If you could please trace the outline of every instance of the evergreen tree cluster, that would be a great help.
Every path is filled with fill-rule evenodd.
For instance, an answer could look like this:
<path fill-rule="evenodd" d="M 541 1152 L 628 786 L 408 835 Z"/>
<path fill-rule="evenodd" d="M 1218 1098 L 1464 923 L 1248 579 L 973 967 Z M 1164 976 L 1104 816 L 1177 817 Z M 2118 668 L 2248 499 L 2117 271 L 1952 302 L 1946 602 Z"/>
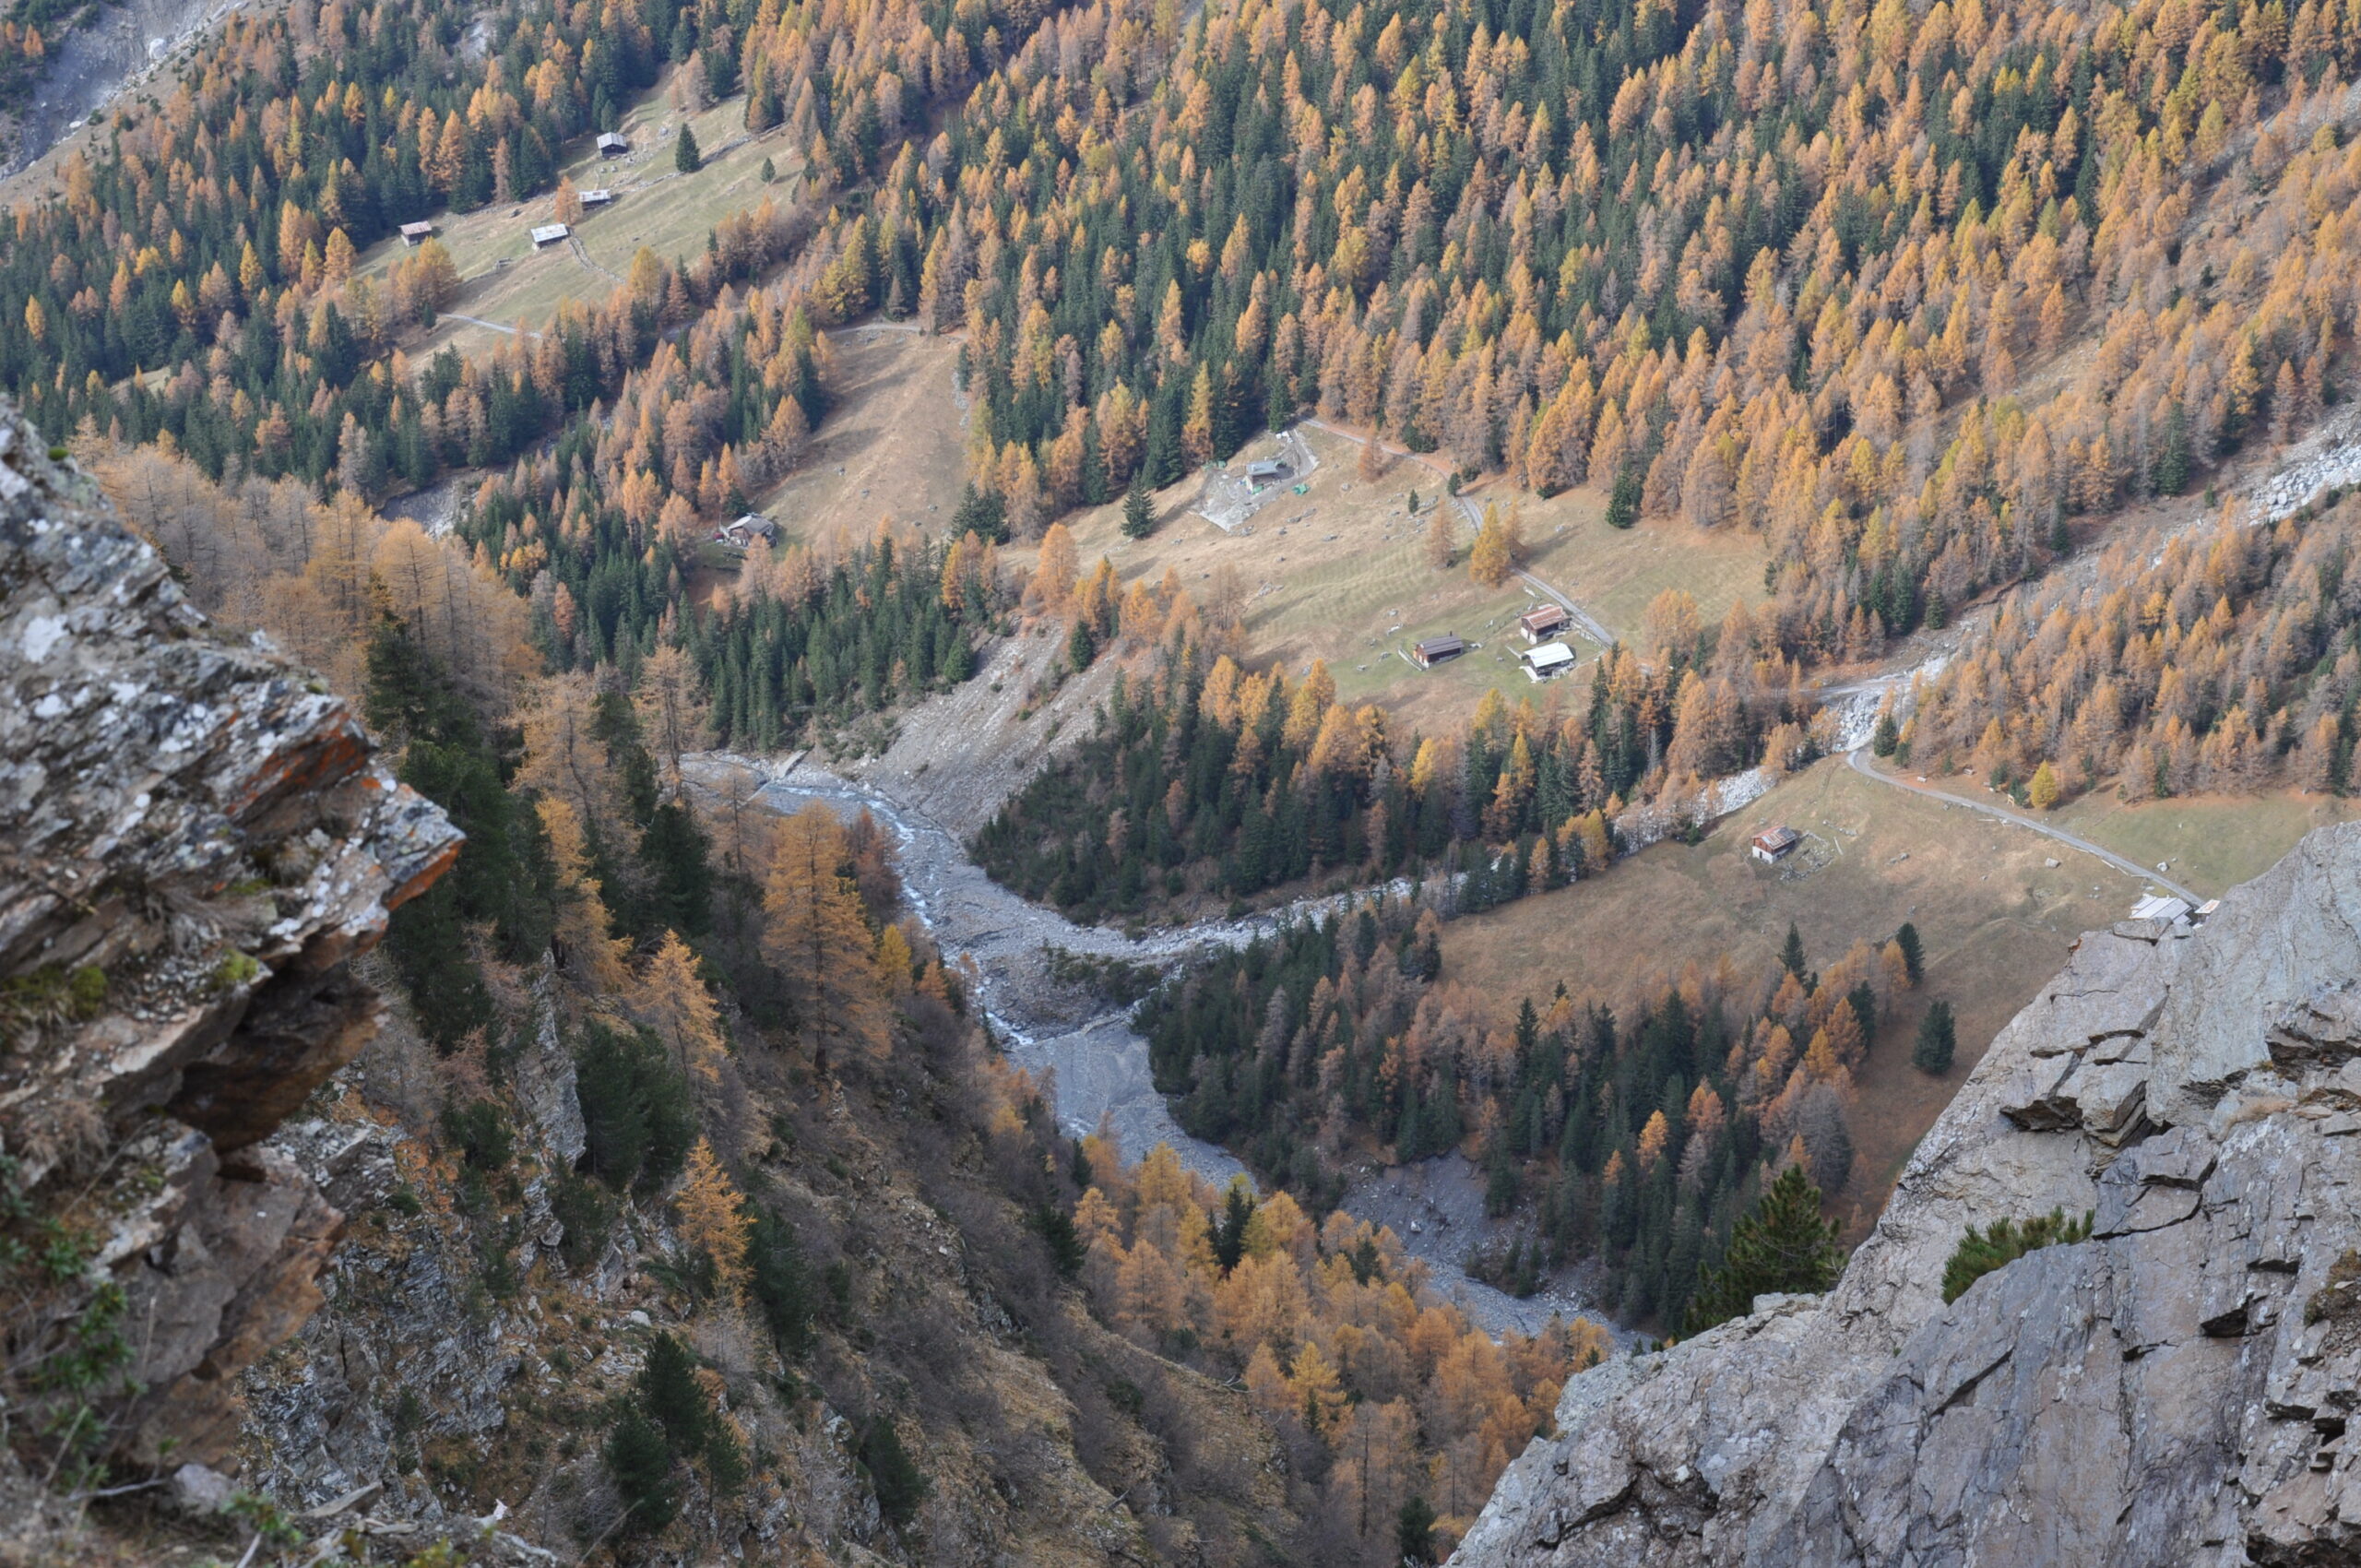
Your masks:
<path fill-rule="evenodd" d="M 738 581 L 702 606 L 690 601 L 690 575 L 725 550 L 706 540 L 707 519 L 745 512 L 746 492 L 782 472 L 827 407 L 826 352 L 800 294 L 785 288 L 755 291 L 699 316 L 681 340 L 660 346 L 646 369 L 626 374 L 608 418 L 574 420 L 551 445 L 484 486 L 459 530 L 533 606 L 534 635 L 554 668 L 617 666 L 628 682 L 661 645 L 682 646 L 705 681 L 715 736 L 723 743 L 765 750 L 967 679 L 977 666 L 976 636 L 1003 605 L 996 552 L 981 538 L 926 546 L 884 536 L 833 561 L 758 540 L 737 555 Z"/>
<path fill-rule="evenodd" d="M 488 923 L 495 955 L 509 964 L 532 962 L 546 949 L 552 930 L 552 874 L 540 825 L 509 790 L 513 762 L 449 677 L 401 623 L 387 616 L 370 641 L 363 710 L 374 731 L 400 751 L 397 778 L 440 806 L 468 836 L 453 871 L 396 911 L 387 934 L 387 951 L 411 998 L 421 1028 L 439 1051 L 455 1051 L 470 1033 L 495 1026 L 495 1012 L 466 933 Z"/>
<path fill-rule="evenodd" d="M 654 1193 L 679 1173 L 696 1135 L 696 1119 L 685 1075 L 662 1047 L 644 1031 L 613 1028 L 593 1020 L 575 1054 L 576 1094 L 586 1130 L 582 1168 L 617 1192 Z"/>
<path fill-rule="evenodd" d="M 1649 666 L 1618 647 L 1596 663 L 1586 711 L 1567 715 L 1555 690 L 1547 707 L 1488 692 L 1461 733 L 1398 743 L 1382 709 L 1341 705 L 1323 663 L 1292 684 L 1283 670 L 1250 674 L 1225 654 L 1207 665 L 1192 647 L 1169 650 L 1148 678 L 1120 677 L 1091 737 L 1055 758 L 974 837 L 977 862 L 1003 885 L 1084 919 L 1144 912 L 1192 892 L 1245 898 L 1322 873 L 1344 873 L 1363 883 L 1424 870 L 1446 875 L 1456 909 L 1474 910 L 1601 870 L 1616 854 L 1617 818 L 1643 802 L 1679 823 L 1697 817 L 1701 784 L 1773 757 L 1784 767 L 1809 759 L 1809 701 L 1778 655 L 1756 657 L 1743 630 L 1692 631 Z"/>
<path fill-rule="evenodd" d="M 695 1354 L 671 1333 L 658 1332 L 650 1342 L 647 1358 L 626 1397 L 620 1399 L 602 1455 L 625 1506 L 619 1533 L 626 1537 L 656 1534 L 672 1520 L 679 1508 L 677 1471 L 685 1461 L 699 1460 L 717 1494 L 733 1492 L 747 1478 L 747 1462 L 709 1396 L 698 1383 Z"/>
<path fill-rule="evenodd" d="M 946 605 L 941 588 L 946 550 L 919 546 L 898 552 L 891 537 L 882 537 L 812 576 L 804 593 L 737 600 L 707 614 L 691 614 L 685 647 L 710 686 L 715 739 L 721 744 L 768 753 L 795 738 L 834 729 L 860 715 L 965 682 L 977 669 L 974 622 Z"/>
<path fill-rule="evenodd" d="M 1435 912 L 1396 900 L 1372 899 L 1347 916 L 1291 923 L 1273 937 L 1211 956 L 1145 998 L 1133 1016 L 1148 1041 L 1156 1081 L 1187 1131 L 1222 1143 L 1317 1210 L 1341 1194 L 1345 1170 L 1378 1152 L 1406 1162 L 1465 1148 L 1477 1128 L 1487 1128 L 1488 1208 L 1519 1221 L 1516 1241 L 1474 1260 L 1495 1283 L 1531 1289 L 1548 1269 L 1595 1259 L 1609 1285 L 1605 1299 L 1629 1320 L 1682 1325 L 1703 1268 L 1719 1265 L 1733 1226 L 1773 1173 L 1799 1166 L 1820 1191 L 1841 1189 L 1851 1171 L 1850 1084 L 1893 993 L 1910 984 L 1900 943 L 1857 944 L 1821 973 L 1776 968 L 1753 1002 L 1674 986 L 1632 1018 L 1573 1000 L 1562 984 L 1545 1009 L 1525 1001 L 1510 1028 L 1498 1025 L 1490 1000 L 1467 993 L 1434 968 Z"/>

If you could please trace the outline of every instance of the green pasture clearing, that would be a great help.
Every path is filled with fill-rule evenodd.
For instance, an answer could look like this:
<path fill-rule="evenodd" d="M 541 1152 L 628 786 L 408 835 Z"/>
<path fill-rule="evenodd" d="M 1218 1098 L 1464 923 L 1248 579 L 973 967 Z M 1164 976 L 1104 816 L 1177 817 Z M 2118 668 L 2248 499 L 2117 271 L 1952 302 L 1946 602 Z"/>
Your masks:
<path fill-rule="evenodd" d="M 695 175 L 680 175 L 673 163 L 680 118 L 672 111 L 669 77 L 626 110 L 618 128 L 633 143 L 630 154 L 602 160 L 588 135 L 561 149 L 560 171 L 580 189 L 607 188 L 616 193 L 611 205 L 587 209 L 574 231 L 582 251 L 566 243 L 534 250 L 528 231 L 554 220 L 551 195 L 434 218 L 438 238 L 450 253 L 463 282 L 459 295 L 432 334 L 405 349 L 417 360 L 452 345 L 469 357 L 501 346 L 517 327 L 538 331 L 568 300 L 602 300 L 627 273 L 632 258 L 644 244 L 664 258 L 690 258 L 704 248 L 707 233 L 725 217 L 758 205 L 765 189 L 758 174 L 764 157 L 773 158 L 781 178 L 772 189 L 783 202 L 792 188 L 789 169 L 801 164 L 780 127 L 749 139 L 742 128 L 742 93 L 690 118 L 706 162 Z M 382 275 L 406 250 L 398 237 L 379 242 L 362 255 L 359 272 Z"/>
<path fill-rule="evenodd" d="M 2256 797 L 2206 796 L 2124 802 L 2110 789 L 2093 792 L 2060 808 L 2054 815 L 2058 825 L 2145 866 L 2166 865 L 2165 876 L 2207 897 L 2216 897 L 2266 871 L 2312 828 L 2355 819 L 2355 802 L 2334 796 L 2280 791 Z"/>

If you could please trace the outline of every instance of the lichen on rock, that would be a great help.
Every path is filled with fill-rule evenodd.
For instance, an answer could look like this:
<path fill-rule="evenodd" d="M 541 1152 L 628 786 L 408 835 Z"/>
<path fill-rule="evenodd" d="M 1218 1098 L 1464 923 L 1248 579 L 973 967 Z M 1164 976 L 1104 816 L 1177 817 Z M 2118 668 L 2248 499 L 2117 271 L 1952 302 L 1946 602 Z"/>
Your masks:
<path fill-rule="evenodd" d="M 451 866 L 462 838 L 439 810 L 395 780 L 348 705 L 264 644 L 227 638 L 185 602 L 160 553 L 117 520 L 88 480 L 49 454 L 13 410 L 0 402 L 0 1157 L 29 1226 L 69 1247 L 73 1266 L 51 1268 L 5 1334 L 19 1381 L 6 1397 L 39 1402 L 42 1371 L 101 1301 L 125 1327 L 105 1378 L 79 1390 L 89 1448 L 145 1462 L 219 1460 L 236 1442 L 238 1372 L 302 1324 L 320 1299 L 314 1281 L 341 1229 L 342 1218 L 297 1163 L 260 1145 L 375 1030 L 381 1002 L 350 966 L 385 933 L 389 912 Z"/>

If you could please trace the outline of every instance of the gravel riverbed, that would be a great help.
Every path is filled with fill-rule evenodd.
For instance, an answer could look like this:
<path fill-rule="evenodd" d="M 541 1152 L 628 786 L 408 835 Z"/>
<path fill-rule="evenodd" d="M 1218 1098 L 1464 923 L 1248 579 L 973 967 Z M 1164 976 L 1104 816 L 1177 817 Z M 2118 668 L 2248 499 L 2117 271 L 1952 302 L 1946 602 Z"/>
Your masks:
<path fill-rule="evenodd" d="M 1109 1123 L 1127 1158 L 1134 1160 L 1159 1143 L 1169 1144 L 1188 1168 L 1218 1183 L 1245 1169 L 1230 1153 L 1183 1132 L 1153 1083 L 1145 1039 L 1131 1028 L 1127 1012 L 1086 1002 L 1048 976 L 1047 947 L 1169 968 L 1211 946 L 1240 946 L 1291 919 L 1322 912 L 1347 901 L 1322 897 L 1249 917 L 1149 932 L 1135 941 L 1119 930 L 1077 924 L 999 885 L 970 861 L 961 841 L 925 813 L 869 784 L 851 780 L 801 756 L 764 759 L 714 755 L 692 764 L 692 777 L 735 766 L 763 778 L 762 801 L 786 814 L 817 802 L 848 816 L 864 808 L 895 837 L 910 909 L 967 980 L 1011 1058 L 1031 1070 L 1053 1072 L 1058 1118 L 1076 1136 Z M 1427 1265 L 1434 1286 L 1490 1332 L 1536 1332 L 1553 1315 L 1596 1315 L 1570 1287 L 1556 1285 L 1523 1301 L 1467 1277 L 1460 1262 L 1488 1226 L 1456 1155 L 1406 1168 L 1364 1168 L 1345 1197 L 1347 1211 L 1394 1228 L 1409 1252 Z"/>

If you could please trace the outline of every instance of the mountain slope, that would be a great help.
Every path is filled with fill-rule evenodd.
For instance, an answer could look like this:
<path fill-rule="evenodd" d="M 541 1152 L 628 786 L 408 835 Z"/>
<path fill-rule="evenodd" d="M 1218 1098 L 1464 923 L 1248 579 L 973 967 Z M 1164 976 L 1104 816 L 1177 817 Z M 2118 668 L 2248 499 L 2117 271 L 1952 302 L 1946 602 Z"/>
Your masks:
<path fill-rule="evenodd" d="M 2346 1194 L 2361 1176 L 2361 1080 L 2351 978 L 2361 966 L 2361 829 L 2317 832 L 2196 932 L 2130 921 L 2086 937 L 2067 969 L 2004 1030 L 1906 1169 L 1876 1230 L 1826 1297 L 1759 1297 L 1755 1313 L 1653 1358 L 1614 1363 L 1570 1383 L 1552 1437 L 1517 1461 L 1454 1561 L 1470 1568 L 1606 1563 L 1881 1563 L 2345 1561 L 2356 1546 L 2346 1498 L 2355 1478 L 2341 1440 L 2361 1373 L 2353 1291 L 2361 1250 Z M 2055 1210 L 2093 1217 L 2090 1239 L 2041 1248 L 1977 1278 L 1948 1306 L 1938 1288 L 1967 1227 L 2031 1219 Z"/>

